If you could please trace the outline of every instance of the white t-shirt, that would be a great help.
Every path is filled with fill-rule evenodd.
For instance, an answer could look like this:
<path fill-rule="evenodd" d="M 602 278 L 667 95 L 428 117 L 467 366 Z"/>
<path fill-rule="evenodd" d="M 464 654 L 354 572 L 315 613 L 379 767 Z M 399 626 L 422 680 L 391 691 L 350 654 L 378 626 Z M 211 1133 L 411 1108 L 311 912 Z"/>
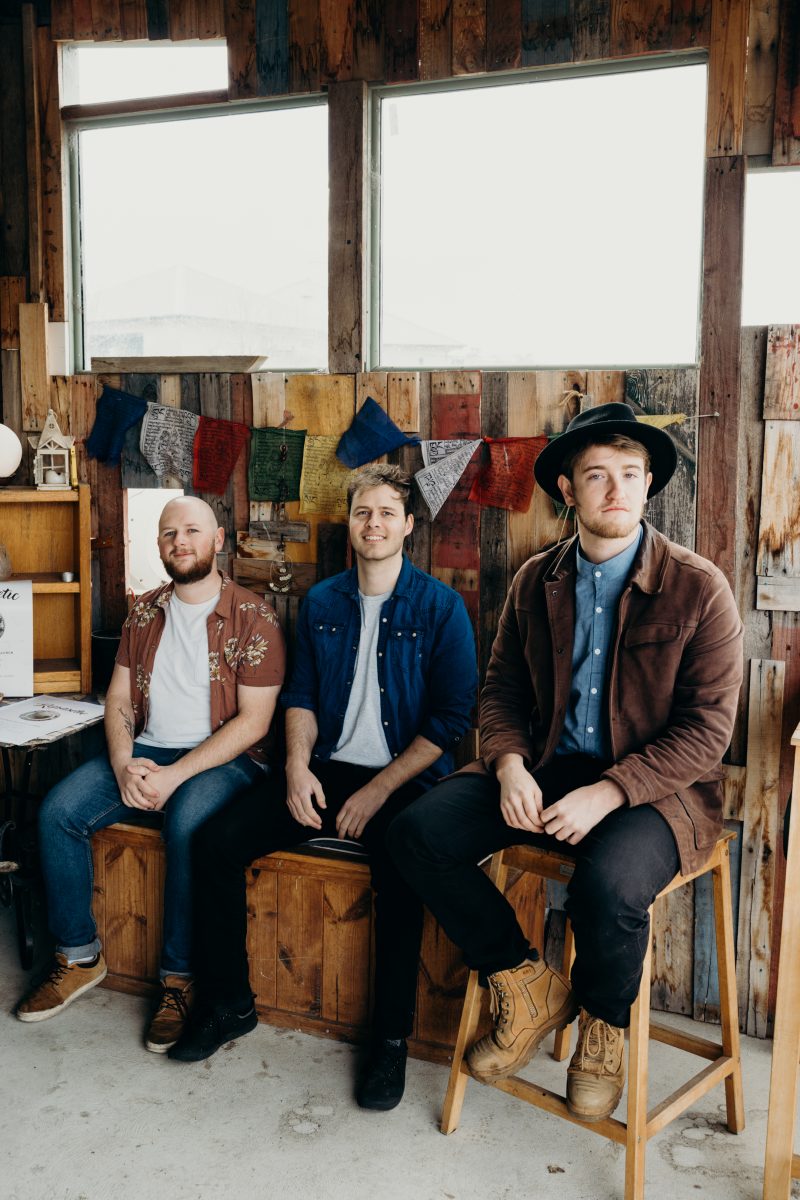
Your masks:
<path fill-rule="evenodd" d="M 331 755 L 332 759 L 379 769 L 387 765 L 391 759 L 382 724 L 377 665 L 377 649 L 379 637 L 380 614 L 383 603 L 392 595 L 391 591 L 379 596 L 366 596 L 359 591 L 362 619 L 362 624 L 354 676 L 343 725 L 342 733 L 337 746 Z"/>
<path fill-rule="evenodd" d="M 186 604 L 174 594 L 166 608 L 166 622 L 156 653 L 150 684 L 147 725 L 137 740 L 146 744 L 169 748 L 193 748 L 211 735 L 210 702 L 210 674 L 208 650 L 207 619 L 218 602 L 219 594 L 200 604 Z"/>

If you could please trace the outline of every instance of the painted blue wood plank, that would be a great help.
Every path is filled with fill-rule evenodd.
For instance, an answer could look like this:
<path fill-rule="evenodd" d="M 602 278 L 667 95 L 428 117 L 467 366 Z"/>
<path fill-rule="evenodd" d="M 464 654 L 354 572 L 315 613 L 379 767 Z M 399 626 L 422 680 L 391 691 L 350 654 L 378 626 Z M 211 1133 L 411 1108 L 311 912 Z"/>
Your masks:
<path fill-rule="evenodd" d="M 259 95 L 280 95 L 289 91 L 289 27 L 288 0 L 255 0 L 256 66 Z"/>
<path fill-rule="evenodd" d="M 693 1019 L 719 1023 L 719 997 L 717 955 L 713 906 L 713 889 L 712 878 L 710 873 L 696 880 L 695 888 L 694 970 L 693 975 Z M 725 827 L 738 835 L 730 844 L 730 859 L 734 932 L 738 927 L 739 886 L 741 866 L 741 852 L 742 822 L 728 820 Z"/>

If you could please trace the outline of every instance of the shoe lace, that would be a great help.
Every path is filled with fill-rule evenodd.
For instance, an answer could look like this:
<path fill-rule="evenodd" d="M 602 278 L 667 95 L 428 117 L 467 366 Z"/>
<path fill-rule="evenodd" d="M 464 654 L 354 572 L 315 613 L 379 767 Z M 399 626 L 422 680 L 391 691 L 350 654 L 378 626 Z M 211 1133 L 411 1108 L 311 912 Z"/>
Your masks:
<path fill-rule="evenodd" d="M 164 1014 L 171 1010 L 185 1020 L 188 1015 L 188 999 L 185 988 L 166 987 L 158 1009 L 158 1015 Z"/>
<path fill-rule="evenodd" d="M 488 981 L 490 993 L 490 1010 L 496 1026 L 496 1031 L 503 1031 L 509 1019 L 509 997 L 501 982 L 490 977 Z"/>
<path fill-rule="evenodd" d="M 44 987 L 51 984 L 57 986 L 69 971 L 69 964 L 56 961 L 47 977 L 39 986 Z"/>
<path fill-rule="evenodd" d="M 383 1047 L 373 1065 L 371 1074 L 384 1080 L 389 1081 L 401 1074 L 404 1068 L 406 1055 L 401 1051 Z"/>

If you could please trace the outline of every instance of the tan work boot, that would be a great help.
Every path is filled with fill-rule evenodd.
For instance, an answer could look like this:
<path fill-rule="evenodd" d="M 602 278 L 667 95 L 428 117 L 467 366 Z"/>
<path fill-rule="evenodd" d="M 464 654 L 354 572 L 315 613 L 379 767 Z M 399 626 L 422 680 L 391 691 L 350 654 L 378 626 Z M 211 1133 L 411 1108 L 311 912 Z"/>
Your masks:
<path fill-rule="evenodd" d="M 467 1062 L 472 1075 L 480 1080 L 493 1081 L 510 1075 L 530 1061 L 544 1037 L 551 1031 L 563 1028 L 574 1019 L 577 1009 L 569 982 L 542 961 L 527 960 L 513 969 L 495 973 L 488 977 L 492 1014 L 495 1019 L 495 1031 L 478 1040 L 467 1054 Z"/>
<path fill-rule="evenodd" d="M 578 1043 L 568 1068 L 567 1079 L 567 1106 L 571 1114 L 588 1123 L 598 1121 L 611 1115 L 619 1103 L 625 1081 L 624 1046 L 624 1030 L 609 1024 L 581 1009 L 580 1013 Z"/>
<path fill-rule="evenodd" d="M 59 952 L 55 957 L 55 963 L 48 977 L 32 991 L 17 1007 L 16 1014 L 21 1021 L 38 1022 L 51 1018 L 62 1011 L 81 995 L 101 982 L 107 975 L 107 966 L 102 953 L 98 953 L 95 961 L 89 964 L 78 964 L 68 965 L 66 957 Z"/>
<path fill-rule="evenodd" d="M 145 1044 L 147 1049 L 156 1053 L 166 1053 L 179 1039 L 183 1031 L 193 1003 L 193 982 L 191 978 L 177 975 L 167 975 L 162 980 L 163 993 L 146 1035 Z"/>

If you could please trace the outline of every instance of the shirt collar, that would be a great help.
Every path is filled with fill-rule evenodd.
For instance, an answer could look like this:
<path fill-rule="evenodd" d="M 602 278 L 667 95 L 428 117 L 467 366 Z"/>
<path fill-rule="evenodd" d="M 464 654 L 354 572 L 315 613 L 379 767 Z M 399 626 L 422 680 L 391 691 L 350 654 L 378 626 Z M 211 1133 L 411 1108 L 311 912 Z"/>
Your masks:
<path fill-rule="evenodd" d="M 578 543 L 576 559 L 578 578 L 583 579 L 590 578 L 595 570 L 601 570 L 602 576 L 610 583 L 619 582 L 627 578 L 639 548 L 643 534 L 643 528 L 640 523 L 637 536 L 628 548 L 600 564 L 594 564 L 584 557 Z"/>

